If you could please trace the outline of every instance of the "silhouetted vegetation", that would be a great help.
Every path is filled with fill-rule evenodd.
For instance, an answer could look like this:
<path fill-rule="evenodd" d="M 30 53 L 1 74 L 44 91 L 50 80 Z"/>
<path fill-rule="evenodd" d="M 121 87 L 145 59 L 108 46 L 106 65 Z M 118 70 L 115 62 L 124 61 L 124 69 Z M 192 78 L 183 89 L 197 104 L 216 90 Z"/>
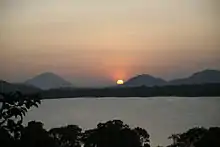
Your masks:
<path fill-rule="evenodd" d="M 23 95 L 19 92 L 14 92 L 16 93 L 7 93 L 9 94 L 4 93 L 0 93 L 0 100 L 1 104 L 0 113 L 0 135 L 3 137 L 0 137 L 1 144 L 12 144 L 13 146 L 13 142 L 12 140 L 16 141 L 16 140 L 20 139 L 21 135 L 21 131 L 23 128 L 22 121 L 23 123 L 23 118 L 29 109 L 34 106 L 38 107 L 38 106 L 40 103 L 39 97 L 36 95 L 32 97 L 27 96 Z"/>
<path fill-rule="evenodd" d="M 43 128 L 43 123 L 39 122 L 31 121 L 33 122 L 29 122 L 27 127 L 26 127 L 21 130 L 21 137 L 17 141 L 20 147 L 56 147 L 56 142 L 50 137 L 48 132 Z"/>
<path fill-rule="evenodd" d="M 149 147 L 149 135 L 145 129 L 139 128 L 131 129 L 128 125 L 124 124 L 121 120 L 112 120 L 114 121 L 109 121 L 105 123 L 101 123 L 97 125 L 97 128 L 90 130 L 85 131 L 85 132 L 82 139 L 85 147 L 133 147 Z"/>
<path fill-rule="evenodd" d="M 191 129 L 184 133 L 180 134 L 175 134 L 169 137 L 169 138 L 173 140 L 173 143 L 169 146 L 167 147 L 220 147 L 220 128 L 218 127 L 214 127 L 209 129 L 201 128 L 195 128 Z"/>
<path fill-rule="evenodd" d="M 79 126 L 75 125 L 69 125 L 67 126 L 58 128 L 54 128 L 49 131 L 49 136 L 54 140 L 56 147 L 81 147 L 82 141 L 81 142 L 82 136 L 82 130 Z"/>
<path fill-rule="evenodd" d="M 81 88 L 75 89 L 67 88 L 57 89 L 53 89 L 45 91 L 42 91 L 41 95 L 42 93 L 43 98 L 64 98 L 85 97 L 144 97 L 165 96 L 177 96 L 188 97 L 209 96 L 220 96 L 220 84 L 206 84 L 202 85 L 190 85 L 170 86 L 164 86 L 158 87 L 160 86 L 150 87 L 143 86 L 139 87 L 121 87 L 103 88 L 97 89 L 93 88 L 89 88 L 79 89 Z"/>
<path fill-rule="evenodd" d="M 57 128 L 53 128 L 49 130 L 44 129 L 43 123 L 34 121 L 29 122 L 27 126 L 23 126 L 23 118 L 29 109 L 34 106 L 38 107 L 40 103 L 39 97 L 35 96 L 25 96 L 18 92 L 17 93 L 7 94 L 0 94 L 1 105 L 0 114 L 0 145 L 3 147 L 68 147 L 82 147 L 80 146 L 89 147 L 150 147 L 150 136 L 148 132 L 144 129 L 139 127 L 135 128 L 131 128 L 120 120 L 116 120 L 108 121 L 104 123 L 99 123 L 96 128 L 84 131 L 80 127 L 76 125 L 70 125 L 62 127 Z M 220 147 L 220 128 L 216 127 L 217 128 L 204 129 L 206 128 L 195 128 L 191 129 L 184 133 L 180 134 L 172 134 L 169 138 L 173 140 L 173 143 L 166 147 Z"/>

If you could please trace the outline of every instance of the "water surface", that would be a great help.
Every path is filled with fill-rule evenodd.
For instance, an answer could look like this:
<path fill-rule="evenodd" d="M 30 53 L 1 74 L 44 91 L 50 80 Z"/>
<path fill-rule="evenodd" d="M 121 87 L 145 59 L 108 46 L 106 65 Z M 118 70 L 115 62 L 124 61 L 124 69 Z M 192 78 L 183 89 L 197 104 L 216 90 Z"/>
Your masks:
<path fill-rule="evenodd" d="M 82 98 L 66 99 L 44 100 L 39 108 L 33 109 L 29 112 L 24 121 L 35 120 L 42 121 L 47 129 L 69 124 L 75 124 L 81 126 L 83 129 L 94 128 L 98 122 L 111 120 L 114 119 L 121 119 L 132 127 L 138 126 L 146 129 L 151 134 L 151 143 L 154 145 L 165 145 L 169 143 L 168 136 L 174 133 L 183 132 L 190 128 L 197 126 L 211 127 L 212 126 L 220 126 L 220 98 L 211 98 L 207 97 L 195 98 L 159 97 L 152 98 L 106 98 L 98 99 Z"/>

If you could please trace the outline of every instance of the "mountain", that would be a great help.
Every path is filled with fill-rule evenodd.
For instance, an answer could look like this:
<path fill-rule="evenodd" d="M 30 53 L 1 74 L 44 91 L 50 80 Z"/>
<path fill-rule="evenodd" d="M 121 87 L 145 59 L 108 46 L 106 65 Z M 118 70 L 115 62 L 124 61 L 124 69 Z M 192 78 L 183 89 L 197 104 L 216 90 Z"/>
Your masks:
<path fill-rule="evenodd" d="M 216 83 L 220 83 L 220 71 L 216 70 L 205 70 L 195 73 L 189 77 L 180 79 L 173 80 L 169 82 L 169 85 L 184 85 L 201 84 Z"/>
<path fill-rule="evenodd" d="M 66 87 L 72 87 L 72 84 L 69 82 L 68 82 L 59 76 L 53 73 L 47 72 L 45 73 L 41 73 L 43 74 L 38 75 L 35 77 L 26 81 L 25 84 L 30 85 L 32 85 L 39 88 L 44 90 L 57 88 Z"/>
<path fill-rule="evenodd" d="M 141 74 L 143 75 L 139 75 L 132 78 L 125 82 L 123 86 L 129 86 L 133 87 L 142 86 L 159 86 L 166 85 L 167 83 L 166 81 L 160 78 L 157 78 L 147 74 Z"/>
<path fill-rule="evenodd" d="M 34 93 L 38 92 L 41 90 L 33 86 L 29 86 L 24 84 L 19 84 L 9 83 L 5 81 L 0 80 L 0 92 L 5 93 L 17 91 L 19 91 L 25 94 Z"/>
<path fill-rule="evenodd" d="M 193 74 L 189 77 L 185 78 L 172 80 L 168 82 L 160 78 L 157 78 L 150 75 L 146 74 L 139 75 L 128 80 L 123 86 L 130 86 L 134 87 L 141 86 L 150 86 L 148 87 L 157 86 L 174 85 L 185 85 L 202 84 L 219 83 L 220 83 L 220 71 L 207 69 Z"/>

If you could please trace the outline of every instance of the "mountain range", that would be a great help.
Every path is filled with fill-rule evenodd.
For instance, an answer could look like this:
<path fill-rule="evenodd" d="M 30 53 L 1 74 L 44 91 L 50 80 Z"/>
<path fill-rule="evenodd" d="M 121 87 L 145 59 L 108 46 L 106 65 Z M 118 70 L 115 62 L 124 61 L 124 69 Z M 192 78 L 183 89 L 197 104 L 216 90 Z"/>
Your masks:
<path fill-rule="evenodd" d="M 189 85 L 202 84 L 219 83 L 220 83 L 220 71 L 216 70 L 202 70 L 204 71 L 197 72 L 188 77 L 179 79 L 176 79 L 169 81 L 164 80 L 160 78 L 154 77 L 150 75 L 146 74 L 139 75 L 132 78 L 125 82 L 126 83 L 122 86 L 131 86 L 135 87 L 140 86 L 150 86 L 148 87 L 156 86 L 173 85 Z"/>
<path fill-rule="evenodd" d="M 125 87 L 133 87 L 146 86 L 151 87 L 156 86 L 177 85 L 186 85 L 205 84 L 216 83 L 220 83 L 220 71 L 216 70 L 204 70 L 195 73 L 188 77 L 180 79 L 177 79 L 169 81 L 164 80 L 161 78 L 156 77 L 146 74 L 138 75 L 129 79 L 121 86 Z M 17 90 L 27 93 L 28 92 L 36 92 L 40 90 L 44 90 L 62 88 L 66 88 L 68 87 L 73 88 L 72 84 L 61 77 L 60 76 L 50 72 L 46 72 L 38 75 L 22 83 L 16 84 L 18 83 L 9 83 L 5 81 L 0 81 L 0 92 L 9 92 Z"/>

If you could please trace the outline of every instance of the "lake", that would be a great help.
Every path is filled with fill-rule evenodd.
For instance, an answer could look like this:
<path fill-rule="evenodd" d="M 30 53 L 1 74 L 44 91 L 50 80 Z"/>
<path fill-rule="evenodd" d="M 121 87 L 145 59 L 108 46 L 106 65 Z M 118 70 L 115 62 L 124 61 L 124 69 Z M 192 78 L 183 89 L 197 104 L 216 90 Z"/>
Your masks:
<path fill-rule="evenodd" d="M 161 145 L 166 145 L 170 143 L 168 136 L 174 133 L 181 133 L 193 127 L 200 126 L 208 127 L 215 126 L 220 126 L 220 98 L 210 97 L 189 98 L 171 97 L 155 97 L 151 98 L 104 98 L 100 99 L 90 98 L 84 98 L 43 100 L 39 108 L 32 109 L 25 118 L 25 124 L 30 120 L 34 120 L 41 121 L 45 124 L 45 128 L 49 129 L 53 127 L 57 127 L 69 124 L 75 124 L 80 126 L 84 129 L 93 128 L 100 122 L 116 119 L 120 119 L 132 127 L 138 126 L 146 129 L 150 135 L 152 146 Z"/>

